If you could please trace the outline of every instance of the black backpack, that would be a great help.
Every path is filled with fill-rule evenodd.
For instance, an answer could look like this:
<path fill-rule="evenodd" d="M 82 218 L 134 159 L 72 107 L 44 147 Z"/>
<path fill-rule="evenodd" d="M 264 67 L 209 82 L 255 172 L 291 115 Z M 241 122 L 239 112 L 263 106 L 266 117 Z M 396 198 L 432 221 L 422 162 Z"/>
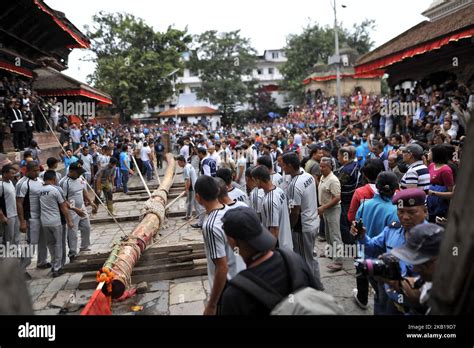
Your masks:
<path fill-rule="evenodd" d="M 271 315 L 341 315 L 345 313 L 332 296 L 309 286 L 305 280 L 301 265 L 300 256 L 290 250 L 278 249 L 276 250 L 283 258 L 289 277 L 291 293 L 284 296 L 263 280 L 249 272 L 241 272 L 230 281 L 230 284 L 242 290 L 247 294 L 257 300 L 267 308 Z"/>
<path fill-rule="evenodd" d="M 262 279 L 250 272 L 241 272 L 234 277 L 230 282 L 230 284 L 238 288 L 258 301 L 271 311 L 281 302 L 286 299 L 289 295 L 283 295 Z M 303 272 L 300 266 L 301 264 L 297 258 L 301 257 L 292 251 L 281 248 L 274 251 L 279 252 L 283 259 L 285 264 L 289 280 L 291 293 L 293 293 L 304 288 L 308 287 L 308 285 L 304 278 Z"/>

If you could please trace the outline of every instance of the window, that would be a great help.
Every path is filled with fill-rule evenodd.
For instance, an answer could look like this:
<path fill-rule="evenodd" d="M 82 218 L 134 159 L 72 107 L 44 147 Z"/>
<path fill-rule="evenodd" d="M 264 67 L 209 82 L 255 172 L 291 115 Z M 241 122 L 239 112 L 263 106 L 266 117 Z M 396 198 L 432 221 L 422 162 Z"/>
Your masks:
<path fill-rule="evenodd" d="M 184 94 L 184 89 L 179 89 L 179 94 Z"/>
<path fill-rule="evenodd" d="M 161 104 L 163 105 L 159 105 L 159 111 L 161 112 L 165 111 L 165 105 Z"/>
<path fill-rule="evenodd" d="M 279 58 L 279 52 L 272 52 L 272 59 L 276 59 Z"/>
<path fill-rule="evenodd" d="M 268 68 L 268 74 L 273 75 L 274 73 L 274 68 Z"/>
<path fill-rule="evenodd" d="M 262 69 L 257 69 L 257 73 L 258 75 L 262 75 L 263 73 Z"/>

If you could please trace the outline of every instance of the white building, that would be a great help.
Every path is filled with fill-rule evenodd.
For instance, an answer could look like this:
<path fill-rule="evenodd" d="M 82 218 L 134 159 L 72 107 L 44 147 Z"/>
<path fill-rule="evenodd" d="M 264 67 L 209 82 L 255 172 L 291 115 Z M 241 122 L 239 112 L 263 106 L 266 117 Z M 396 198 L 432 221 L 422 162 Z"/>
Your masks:
<path fill-rule="evenodd" d="M 282 66 L 287 60 L 285 53 L 283 49 L 277 49 L 275 50 L 265 50 L 263 55 L 258 57 L 257 69 L 254 69 L 252 77 L 258 81 L 260 86 L 270 93 L 275 100 L 276 104 L 281 108 L 287 107 L 291 104 L 289 100 L 289 94 L 279 88 L 284 78 L 280 70 Z M 246 77 L 243 79 L 247 79 L 250 77 Z"/>
<path fill-rule="evenodd" d="M 252 78 L 256 79 L 261 87 L 268 91 L 275 100 L 276 104 L 281 108 L 287 107 L 291 104 L 288 93 L 280 89 L 281 82 L 283 81 L 283 76 L 280 71 L 281 67 L 287 60 L 283 49 L 277 49 L 273 50 L 265 50 L 263 55 L 258 57 L 257 66 L 254 70 L 251 77 L 246 75 L 241 78 L 246 82 Z M 201 81 L 197 72 L 194 72 L 187 68 L 185 68 L 182 76 L 177 77 L 176 84 L 179 88 L 176 92 L 179 97 L 150 109 L 145 106 L 144 113 L 132 116 L 133 119 L 147 118 L 155 116 L 176 106 L 177 108 L 190 107 L 209 107 L 217 110 L 218 106 L 197 98 L 197 90 L 201 85 Z M 246 110 L 251 107 L 247 104 L 237 108 L 237 110 Z"/>

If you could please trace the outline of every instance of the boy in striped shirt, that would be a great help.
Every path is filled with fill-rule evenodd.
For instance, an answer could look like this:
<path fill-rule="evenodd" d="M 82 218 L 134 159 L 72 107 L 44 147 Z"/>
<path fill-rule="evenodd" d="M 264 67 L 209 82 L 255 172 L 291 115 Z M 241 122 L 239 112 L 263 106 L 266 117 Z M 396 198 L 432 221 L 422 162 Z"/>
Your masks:
<path fill-rule="evenodd" d="M 202 227 L 205 253 L 207 258 L 208 276 L 211 292 L 204 311 L 204 315 L 213 315 L 217 314 L 219 301 L 227 281 L 231 279 L 242 270 L 245 269 L 245 265 L 241 257 L 229 245 L 225 234 L 222 228 L 222 218 L 229 209 L 226 205 L 219 202 L 218 197 L 219 189 L 215 179 L 209 176 L 202 176 L 197 179 L 195 186 L 196 201 L 206 209 L 206 215 Z"/>

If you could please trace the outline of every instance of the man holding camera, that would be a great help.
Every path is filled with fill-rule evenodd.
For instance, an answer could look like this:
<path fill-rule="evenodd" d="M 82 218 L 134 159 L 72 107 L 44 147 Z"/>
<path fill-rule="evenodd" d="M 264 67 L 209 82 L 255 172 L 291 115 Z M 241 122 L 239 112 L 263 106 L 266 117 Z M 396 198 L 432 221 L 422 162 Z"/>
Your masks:
<path fill-rule="evenodd" d="M 367 236 L 365 228 L 360 231 L 359 238 L 360 243 L 364 245 L 364 249 L 366 258 L 376 258 L 392 251 L 394 249 L 405 245 L 408 237 L 412 228 L 420 224 L 427 223 L 426 195 L 421 189 L 411 188 L 399 192 L 392 198 L 392 203 L 397 205 L 397 214 L 400 222 L 394 222 L 385 228 L 380 234 L 373 238 Z M 371 260 L 366 260 L 368 267 L 368 274 L 376 277 L 379 285 L 378 293 L 379 297 L 374 309 L 376 315 L 402 314 L 410 304 L 405 300 L 404 294 L 399 292 L 401 277 L 382 277 L 374 271 Z M 401 272 L 400 276 L 404 277 L 413 275 L 413 270 L 411 265 L 401 261 L 399 265 Z M 384 259 L 388 269 L 391 265 L 387 261 L 393 262 L 389 258 Z"/>
<path fill-rule="evenodd" d="M 393 250 L 391 254 L 408 264 L 413 265 L 413 270 L 420 276 L 417 278 L 406 278 L 401 283 L 401 288 L 415 314 L 429 314 L 430 310 L 428 303 L 430 290 L 431 291 L 433 275 L 435 271 L 440 248 L 444 235 L 444 228 L 435 224 L 422 224 L 415 227 L 411 230 L 405 245 Z"/>

